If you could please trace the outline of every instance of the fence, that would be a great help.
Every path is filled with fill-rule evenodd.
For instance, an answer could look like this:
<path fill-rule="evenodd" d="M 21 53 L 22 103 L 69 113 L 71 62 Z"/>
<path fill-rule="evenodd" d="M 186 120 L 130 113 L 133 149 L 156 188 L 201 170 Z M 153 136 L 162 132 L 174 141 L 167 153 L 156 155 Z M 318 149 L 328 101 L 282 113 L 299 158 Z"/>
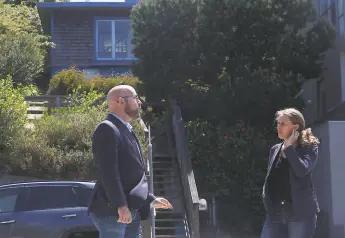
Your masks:
<path fill-rule="evenodd" d="M 47 112 L 49 116 L 50 115 L 52 110 L 52 108 L 58 108 L 63 107 L 68 105 L 66 99 L 66 97 L 61 95 L 44 95 L 40 96 L 26 96 L 25 99 L 26 104 L 27 103 L 28 107 L 27 112 L 29 121 L 30 120 L 35 120 L 43 118 L 44 112 Z"/>

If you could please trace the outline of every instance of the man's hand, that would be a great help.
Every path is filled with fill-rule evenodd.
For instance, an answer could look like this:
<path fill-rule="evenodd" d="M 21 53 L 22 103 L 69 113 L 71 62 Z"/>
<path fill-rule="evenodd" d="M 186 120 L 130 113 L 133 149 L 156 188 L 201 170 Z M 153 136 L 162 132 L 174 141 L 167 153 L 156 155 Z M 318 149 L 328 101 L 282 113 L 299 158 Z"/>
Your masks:
<path fill-rule="evenodd" d="M 128 224 L 132 222 L 132 218 L 131 213 L 128 207 L 129 206 L 121 206 L 123 207 L 119 207 L 118 210 L 119 217 L 118 222 L 120 223 L 124 223 Z"/>
<path fill-rule="evenodd" d="M 167 199 L 159 197 L 153 202 L 153 208 L 158 209 L 170 209 L 174 208 L 172 206 Z"/>

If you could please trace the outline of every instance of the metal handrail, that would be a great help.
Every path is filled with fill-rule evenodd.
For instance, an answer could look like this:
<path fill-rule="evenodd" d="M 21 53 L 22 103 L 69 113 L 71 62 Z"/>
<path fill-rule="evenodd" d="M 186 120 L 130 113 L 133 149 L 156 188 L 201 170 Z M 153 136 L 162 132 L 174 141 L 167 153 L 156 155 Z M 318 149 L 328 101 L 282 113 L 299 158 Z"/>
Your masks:
<path fill-rule="evenodd" d="M 169 124 L 172 126 L 172 131 L 174 140 L 177 159 L 180 169 L 180 175 L 184 193 L 184 200 L 187 212 L 188 223 L 190 227 L 191 235 L 192 238 L 200 238 L 199 229 L 199 202 L 200 202 L 196 184 L 192 167 L 191 159 L 189 155 L 188 143 L 188 139 L 185 130 L 184 122 L 182 116 L 180 108 L 177 104 L 175 100 L 170 100 L 172 112 L 170 116 L 171 116 L 171 120 Z"/>
<path fill-rule="evenodd" d="M 153 155 L 152 151 L 151 134 L 151 128 L 152 127 L 148 126 L 148 153 L 149 169 L 150 173 L 149 180 L 149 186 L 150 192 L 154 194 L 153 177 Z M 152 207 L 150 210 L 151 216 L 151 238 L 155 238 L 156 237 L 155 230 L 155 217 L 156 213 L 155 212 L 155 208 Z"/>

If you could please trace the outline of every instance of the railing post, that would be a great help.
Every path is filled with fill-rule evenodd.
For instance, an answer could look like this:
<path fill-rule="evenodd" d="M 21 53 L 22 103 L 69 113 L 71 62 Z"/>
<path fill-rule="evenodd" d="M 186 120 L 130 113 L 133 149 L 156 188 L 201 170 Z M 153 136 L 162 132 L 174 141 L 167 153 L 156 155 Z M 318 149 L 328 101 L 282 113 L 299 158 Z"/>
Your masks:
<path fill-rule="evenodd" d="M 149 124 L 148 129 L 148 157 L 150 173 L 149 180 L 149 186 L 150 192 L 154 194 L 153 177 L 153 157 L 152 152 L 151 133 L 151 128 Z M 152 207 L 150 210 L 151 216 L 151 238 L 155 238 L 156 237 L 155 232 L 155 208 Z"/>
<path fill-rule="evenodd" d="M 184 196 L 184 200 L 186 208 L 187 217 L 188 223 L 190 227 L 190 238 L 200 238 L 199 223 L 199 198 L 195 181 L 192 165 L 191 159 L 189 154 L 188 145 L 188 141 L 187 137 L 180 107 L 177 104 L 176 100 L 170 99 L 171 110 L 172 110 L 171 120 L 172 131 L 174 139 L 177 159 L 179 165 L 180 171 L 180 175 L 183 188 Z"/>
<path fill-rule="evenodd" d="M 59 109 L 61 104 L 60 96 L 58 94 L 56 97 L 56 108 Z"/>

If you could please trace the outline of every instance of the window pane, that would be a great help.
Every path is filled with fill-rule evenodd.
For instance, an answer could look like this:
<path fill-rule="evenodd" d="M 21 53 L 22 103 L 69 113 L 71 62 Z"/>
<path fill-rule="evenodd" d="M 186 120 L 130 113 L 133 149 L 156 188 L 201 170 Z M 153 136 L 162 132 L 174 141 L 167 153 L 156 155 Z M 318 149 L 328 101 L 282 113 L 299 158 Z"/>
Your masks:
<path fill-rule="evenodd" d="M 131 22 L 129 21 L 116 21 L 115 28 L 115 36 L 116 40 L 115 47 L 115 58 L 131 58 L 132 56 L 132 43 L 131 45 L 132 35 Z"/>
<path fill-rule="evenodd" d="M 13 189 L 5 189 L 0 191 L 0 213 L 9 212 L 13 212 L 15 209 L 16 203 L 19 196 L 19 193 L 20 189 L 16 189 L 12 188 Z"/>
<path fill-rule="evenodd" d="M 336 13 L 336 8 L 335 3 L 333 3 L 330 8 L 330 12 L 331 16 L 329 17 L 332 19 L 330 19 L 333 26 L 337 25 L 336 24 L 336 18 L 337 20 Z"/>
<path fill-rule="evenodd" d="M 77 192 L 76 193 L 78 198 L 78 202 L 79 206 L 84 207 L 88 207 L 90 203 L 92 198 L 93 190 L 91 189 L 77 187 L 73 189 Z"/>
<path fill-rule="evenodd" d="M 98 53 L 98 58 L 111 58 L 112 56 L 112 22 L 110 21 L 97 21 L 97 30 L 98 36 L 97 34 L 98 42 L 98 47 L 97 45 Z"/>
<path fill-rule="evenodd" d="M 320 15 L 323 15 L 328 7 L 328 1 L 326 0 L 319 0 L 319 5 L 320 13 L 319 11 Z"/>
<path fill-rule="evenodd" d="M 342 16 L 340 15 L 344 14 L 344 0 L 338 0 L 338 16 Z"/>
<path fill-rule="evenodd" d="M 326 10 L 322 16 L 326 21 L 329 21 L 329 17 L 328 10 L 327 11 Z"/>
<path fill-rule="evenodd" d="M 41 186 L 39 187 L 34 187 L 30 188 L 29 192 L 29 196 L 27 202 L 27 210 L 39 210 L 52 209 L 72 207 L 77 207 L 77 199 L 71 187 L 63 186 Z"/>
<path fill-rule="evenodd" d="M 345 28 L 344 24 L 345 24 L 344 20 L 345 22 L 344 15 L 341 15 L 343 16 L 339 18 L 339 29 L 340 35 L 344 34 L 345 29 L 343 28 Z"/>

